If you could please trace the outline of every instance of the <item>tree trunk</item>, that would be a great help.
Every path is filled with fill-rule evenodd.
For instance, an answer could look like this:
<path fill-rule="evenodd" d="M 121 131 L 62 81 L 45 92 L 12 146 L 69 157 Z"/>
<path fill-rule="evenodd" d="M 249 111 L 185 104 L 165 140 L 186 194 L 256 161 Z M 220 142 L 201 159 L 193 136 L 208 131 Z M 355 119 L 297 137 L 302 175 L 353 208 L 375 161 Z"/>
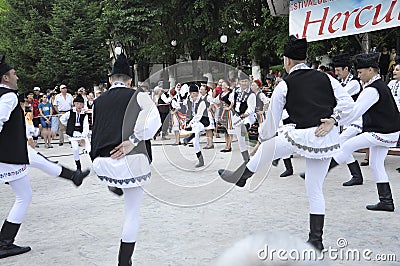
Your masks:
<path fill-rule="evenodd" d="M 262 80 L 261 77 L 261 70 L 260 65 L 259 61 L 260 62 L 258 58 L 254 57 L 253 56 L 252 63 L 252 72 L 253 78 L 254 80 L 259 79 L 260 81 Z"/>
<path fill-rule="evenodd" d="M 370 42 L 369 33 L 365 33 L 364 35 L 363 33 L 362 42 L 362 49 L 364 53 L 369 53 L 370 49 Z"/>

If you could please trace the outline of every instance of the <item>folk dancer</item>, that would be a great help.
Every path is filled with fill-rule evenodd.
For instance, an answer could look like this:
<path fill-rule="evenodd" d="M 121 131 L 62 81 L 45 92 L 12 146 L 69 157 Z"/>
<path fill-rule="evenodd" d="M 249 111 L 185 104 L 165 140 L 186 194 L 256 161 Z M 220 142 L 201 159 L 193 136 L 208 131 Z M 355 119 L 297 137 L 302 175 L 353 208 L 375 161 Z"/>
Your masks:
<path fill-rule="evenodd" d="M 138 229 L 139 213 L 143 192 L 142 186 L 150 180 L 151 173 L 149 156 L 145 142 L 153 137 L 161 125 L 160 115 L 154 103 L 147 93 L 140 88 L 135 91 L 130 88 L 133 75 L 128 60 L 124 54 L 120 54 L 114 64 L 109 80 L 111 88 L 94 101 L 93 112 L 92 149 L 90 154 L 93 161 L 93 168 L 101 182 L 109 186 L 116 187 L 122 189 L 124 197 L 125 216 L 118 257 L 118 265 L 123 266 L 132 264 L 131 258 L 135 247 Z"/>
<path fill-rule="evenodd" d="M 206 104 L 207 112 L 207 116 L 209 121 L 209 125 L 205 127 L 206 132 L 207 144 L 203 149 L 212 149 L 214 148 L 213 139 L 213 130 L 215 129 L 214 112 L 212 109 L 212 105 L 211 105 L 214 101 L 215 100 L 211 97 L 213 96 L 208 93 L 211 92 L 211 88 L 206 84 L 202 84 L 199 89 L 200 96 L 205 103 Z"/>
<path fill-rule="evenodd" d="M 175 141 L 174 146 L 179 145 L 181 145 L 180 138 L 181 120 L 179 116 L 179 112 L 181 108 L 180 95 L 179 91 L 175 90 L 171 90 L 170 95 L 171 93 L 172 98 L 171 105 L 171 117 L 172 127 L 171 129 L 175 136 Z"/>
<path fill-rule="evenodd" d="M 219 151 L 224 153 L 227 152 L 231 152 L 232 150 L 231 143 L 232 145 L 232 138 L 231 133 L 233 130 L 232 114 L 233 116 L 232 110 L 234 102 L 234 96 L 231 89 L 226 81 L 222 80 L 221 83 L 222 92 L 216 97 L 215 102 L 217 106 L 219 105 L 221 109 L 218 113 L 221 114 L 218 121 L 217 133 L 221 133 L 225 134 L 225 140 L 226 144 L 225 148 Z"/>
<path fill-rule="evenodd" d="M 335 69 L 335 74 L 348 94 L 356 101 L 362 89 L 360 81 L 351 74 L 351 70 L 350 55 L 346 54 L 342 54 L 337 56 L 333 58 L 333 61 Z M 353 158 L 352 161 L 346 162 L 349 170 L 352 176 L 351 179 L 343 183 L 343 186 L 363 185 L 363 178 L 361 170 L 358 161 Z M 350 124 L 348 127 L 344 127 L 344 131 L 340 135 L 339 141 L 341 145 L 347 140 L 357 135 L 362 132 L 362 119 L 359 119 Z"/>
<path fill-rule="evenodd" d="M 233 108 L 235 115 L 234 114 L 233 119 L 235 134 L 238 140 L 239 147 L 242 157 L 245 162 L 248 162 L 250 158 L 248 150 L 245 139 L 246 132 L 250 125 L 255 122 L 254 110 L 250 109 L 247 101 L 252 92 L 249 85 L 249 78 L 244 72 L 240 72 L 238 77 L 239 81 L 239 87 L 234 90 L 234 104 Z M 255 103 L 249 105 L 255 106 Z"/>
<path fill-rule="evenodd" d="M 18 77 L 14 68 L 5 61 L 5 56 L 1 56 L 0 61 L 0 151 L 0 183 L 9 183 L 15 195 L 15 202 L 2 226 L 0 233 L 0 259 L 28 252 L 32 249 L 27 246 L 18 246 L 13 243 L 18 232 L 32 198 L 32 192 L 27 165 L 29 164 L 24 113 L 19 104 L 17 95 L 18 87 L 17 83 Z"/>
<path fill-rule="evenodd" d="M 204 166 L 204 158 L 201 151 L 200 146 L 200 136 L 201 132 L 205 130 L 205 128 L 209 126 L 210 122 L 208 117 L 207 102 L 204 98 L 199 95 L 199 87 L 195 84 L 191 84 L 189 88 L 189 97 L 187 101 L 188 111 L 188 116 L 192 117 L 189 123 L 188 127 L 192 129 L 193 133 L 191 133 L 188 137 L 184 138 L 184 145 L 187 145 L 190 140 L 194 139 L 193 144 L 194 148 L 198 161 L 198 162 L 195 166 L 196 168 Z"/>
<path fill-rule="evenodd" d="M 35 133 L 35 129 L 33 125 L 30 121 L 31 113 L 29 109 L 25 109 L 28 107 L 27 101 L 22 93 L 18 98 L 21 107 L 25 114 L 26 132 L 27 141 L 28 146 L 29 168 L 36 168 L 46 173 L 51 176 L 56 176 L 64 178 L 72 181 L 76 187 L 81 185 L 83 180 L 90 172 L 90 170 L 81 171 L 79 170 L 74 171 L 68 168 L 51 161 L 46 157 L 42 154 L 34 149 L 33 137 Z M 27 110 L 28 112 L 24 111 Z"/>
<path fill-rule="evenodd" d="M 379 71 L 378 61 L 379 53 L 373 53 L 371 54 L 362 54 L 355 56 L 357 71 L 360 79 L 363 83 L 363 90 L 360 94 L 356 102 L 348 119 L 350 122 L 362 116 L 363 126 L 363 133 L 352 138 L 344 142 L 340 149 L 339 153 L 334 155 L 332 161 L 332 167 L 348 161 L 352 159 L 354 151 L 365 148 L 370 148 L 370 167 L 374 175 L 377 187 L 379 198 L 379 202 L 374 205 L 367 205 L 366 208 L 373 211 L 394 211 L 394 205 L 388 176 L 385 169 L 384 162 L 390 147 L 394 146 L 398 142 L 400 127 L 400 115 L 394 98 L 388 87 L 381 78 Z"/>
<path fill-rule="evenodd" d="M 310 230 L 308 242 L 321 251 L 323 247 L 322 238 L 325 214 L 325 202 L 323 194 L 323 184 L 328 168 L 331 157 L 339 150 L 339 130 L 334 124 L 350 113 L 354 103 L 351 98 L 344 90 L 338 81 L 328 75 L 309 68 L 304 62 L 306 58 L 307 46 L 306 40 L 290 36 L 284 48 L 284 66 L 289 75 L 275 88 L 267 114 L 267 118 L 260 131 L 259 140 L 261 144 L 258 150 L 248 163 L 244 163 L 236 171 L 218 170 L 223 180 L 243 187 L 251 176 L 274 159 L 288 156 L 294 152 L 306 157 L 306 177 L 305 184 L 310 206 Z M 285 127 L 287 131 L 275 136 L 285 107 L 291 120 L 295 123 L 295 127 Z"/>
<path fill-rule="evenodd" d="M 388 86 L 391 90 L 393 96 L 396 102 L 397 107 L 400 112 L 400 61 L 398 61 L 394 63 L 393 70 L 393 80 L 390 81 L 388 85 Z M 400 172 L 400 167 L 395 169 L 398 170 L 396 171 Z M 397 145 L 398 147 L 400 141 L 399 141 Z"/>
<path fill-rule="evenodd" d="M 77 167 L 77 170 L 81 170 L 81 163 L 79 153 L 79 149 L 80 143 L 84 142 L 85 147 L 85 151 L 90 152 L 90 144 L 88 136 L 89 134 L 89 126 L 88 117 L 84 109 L 84 99 L 79 95 L 73 100 L 74 108 L 68 112 L 64 113 L 60 118 L 61 123 L 66 126 L 66 133 L 69 137 L 71 144 L 73 152 L 74 159 Z"/>

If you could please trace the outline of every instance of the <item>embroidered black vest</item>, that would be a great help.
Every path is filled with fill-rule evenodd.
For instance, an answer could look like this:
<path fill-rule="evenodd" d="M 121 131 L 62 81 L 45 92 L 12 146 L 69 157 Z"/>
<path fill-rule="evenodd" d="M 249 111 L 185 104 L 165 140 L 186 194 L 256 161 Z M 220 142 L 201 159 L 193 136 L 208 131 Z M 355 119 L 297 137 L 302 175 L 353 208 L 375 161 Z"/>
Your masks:
<path fill-rule="evenodd" d="M 322 118 L 328 118 L 333 114 L 333 110 L 336 105 L 336 101 L 331 83 L 327 74 L 311 69 L 300 69 L 292 72 L 284 79 L 288 87 L 285 107 L 291 120 L 296 124 L 296 128 L 303 129 L 318 126 Z"/>
<path fill-rule="evenodd" d="M 235 111 L 236 109 L 237 104 L 239 104 L 239 115 L 244 114 L 248 107 L 247 100 L 250 95 L 252 92 L 251 90 L 247 89 L 246 90 L 241 92 L 242 93 L 235 93 L 234 102 Z"/>
<path fill-rule="evenodd" d="M 255 111 L 257 112 L 259 111 L 263 111 L 264 106 L 264 102 L 262 101 L 260 95 L 261 97 L 261 93 L 264 93 L 260 91 L 256 93 L 256 107 Z"/>
<path fill-rule="evenodd" d="M 227 93 L 223 96 L 222 97 L 222 93 L 219 95 L 220 99 L 220 101 L 224 101 L 222 102 L 226 103 L 226 105 L 230 106 L 231 104 L 231 100 L 230 102 L 229 97 L 232 92 L 230 91 Z"/>
<path fill-rule="evenodd" d="M 120 144 L 124 141 L 129 139 L 132 134 L 136 124 L 137 118 L 141 109 L 137 101 L 137 94 L 143 90 L 139 89 L 135 91 L 126 87 L 116 87 L 107 91 L 94 101 L 94 106 L 93 125 L 91 145 L 92 147 L 90 155 L 93 161 L 96 157 L 110 157 L 110 151 Z M 147 146 L 149 146 L 151 142 L 140 141 L 138 145 L 129 153 L 129 155 L 142 153 L 146 155 L 150 160 Z"/>
<path fill-rule="evenodd" d="M 9 120 L 4 123 L 2 130 L 0 133 L 0 162 L 10 164 L 29 164 L 29 160 L 28 156 L 27 145 L 26 131 L 25 120 L 24 114 L 22 109 L 18 103 L 10 115 Z M 17 94 L 17 91 L 2 87 L 0 87 L 0 97 L 7 93 L 13 93 Z"/>
<path fill-rule="evenodd" d="M 66 134 L 72 137 L 74 131 L 77 131 L 81 133 L 83 132 L 83 122 L 85 118 L 86 114 L 80 114 L 79 117 L 79 126 L 76 125 L 77 113 L 72 110 L 70 110 L 70 116 L 67 122 Z"/>
<path fill-rule="evenodd" d="M 400 131 L 400 115 L 396 104 L 392 94 L 390 90 L 386 84 L 380 78 L 366 87 L 372 87 L 376 88 L 379 94 L 379 100 L 372 106 L 371 106 L 363 116 L 363 132 L 371 132 L 382 133 L 386 134 L 395 132 Z"/>
<path fill-rule="evenodd" d="M 161 98 L 161 96 L 158 100 L 158 109 L 160 113 L 169 113 L 169 104 L 165 103 Z M 163 93 L 167 96 L 168 98 L 168 94 L 167 93 Z"/>
<path fill-rule="evenodd" d="M 195 112 L 197 115 L 197 111 L 199 106 L 201 102 L 204 102 L 206 106 L 205 110 L 204 110 L 201 118 L 200 121 L 204 126 L 204 127 L 208 127 L 210 124 L 209 118 L 208 115 L 208 108 L 210 105 L 210 103 L 205 99 L 207 99 L 207 95 L 203 100 L 203 97 L 200 96 L 199 102 L 195 103 Z"/>

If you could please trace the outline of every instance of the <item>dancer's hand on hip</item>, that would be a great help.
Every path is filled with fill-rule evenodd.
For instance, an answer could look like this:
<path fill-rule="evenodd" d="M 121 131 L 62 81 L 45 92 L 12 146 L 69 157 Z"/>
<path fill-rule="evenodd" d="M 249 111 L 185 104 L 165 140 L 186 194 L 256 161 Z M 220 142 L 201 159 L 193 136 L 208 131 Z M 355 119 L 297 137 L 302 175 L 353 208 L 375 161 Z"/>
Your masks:
<path fill-rule="evenodd" d="M 111 158 L 115 159 L 119 159 L 123 157 L 132 151 L 135 146 L 131 141 L 127 140 L 126 140 L 112 150 L 111 149 L 110 155 L 111 153 Z"/>
<path fill-rule="evenodd" d="M 326 135 L 331 131 L 334 126 L 336 122 L 333 118 L 326 118 L 320 120 L 321 122 L 320 126 L 316 129 L 315 134 L 315 136 L 320 137 L 322 137 Z"/>

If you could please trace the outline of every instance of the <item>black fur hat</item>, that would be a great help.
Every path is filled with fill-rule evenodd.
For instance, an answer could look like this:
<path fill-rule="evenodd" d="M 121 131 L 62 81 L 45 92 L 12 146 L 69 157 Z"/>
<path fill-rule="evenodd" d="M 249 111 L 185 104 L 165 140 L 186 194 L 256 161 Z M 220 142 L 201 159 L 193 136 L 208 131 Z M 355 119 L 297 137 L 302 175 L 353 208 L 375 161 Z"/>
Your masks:
<path fill-rule="evenodd" d="M 346 53 L 347 54 L 342 54 L 334 57 L 332 61 L 333 61 L 334 67 L 349 67 L 351 66 L 350 59 L 350 55 Z"/>
<path fill-rule="evenodd" d="M 132 78 L 133 77 L 132 70 L 126 57 L 124 54 L 120 54 L 116 60 L 113 66 L 112 71 L 110 74 L 110 76 L 114 75 L 115 74 L 123 74 L 127 75 Z"/>
<path fill-rule="evenodd" d="M 304 60 L 306 59 L 307 49 L 307 40 L 305 39 L 297 39 L 294 35 L 290 35 L 288 40 L 284 47 L 284 56 L 296 60 Z"/>
<path fill-rule="evenodd" d="M 84 103 L 84 100 L 82 96 L 81 95 L 77 95 L 73 101 L 74 103 L 77 102 Z"/>
<path fill-rule="evenodd" d="M 378 53 L 371 53 L 367 54 L 361 54 L 355 55 L 354 60 L 355 58 L 355 65 L 357 69 L 368 68 L 370 67 L 375 68 L 379 68 L 379 58 L 380 54 Z"/>
<path fill-rule="evenodd" d="M 12 69 L 13 69 L 13 67 L 6 63 L 5 59 L 5 55 L 0 55 L 0 76 L 4 75 L 5 74 Z"/>
<path fill-rule="evenodd" d="M 199 92 L 199 89 L 198 85 L 194 84 L 190 84 L 189 89 L 189 93 L 195 92 Z"/>

